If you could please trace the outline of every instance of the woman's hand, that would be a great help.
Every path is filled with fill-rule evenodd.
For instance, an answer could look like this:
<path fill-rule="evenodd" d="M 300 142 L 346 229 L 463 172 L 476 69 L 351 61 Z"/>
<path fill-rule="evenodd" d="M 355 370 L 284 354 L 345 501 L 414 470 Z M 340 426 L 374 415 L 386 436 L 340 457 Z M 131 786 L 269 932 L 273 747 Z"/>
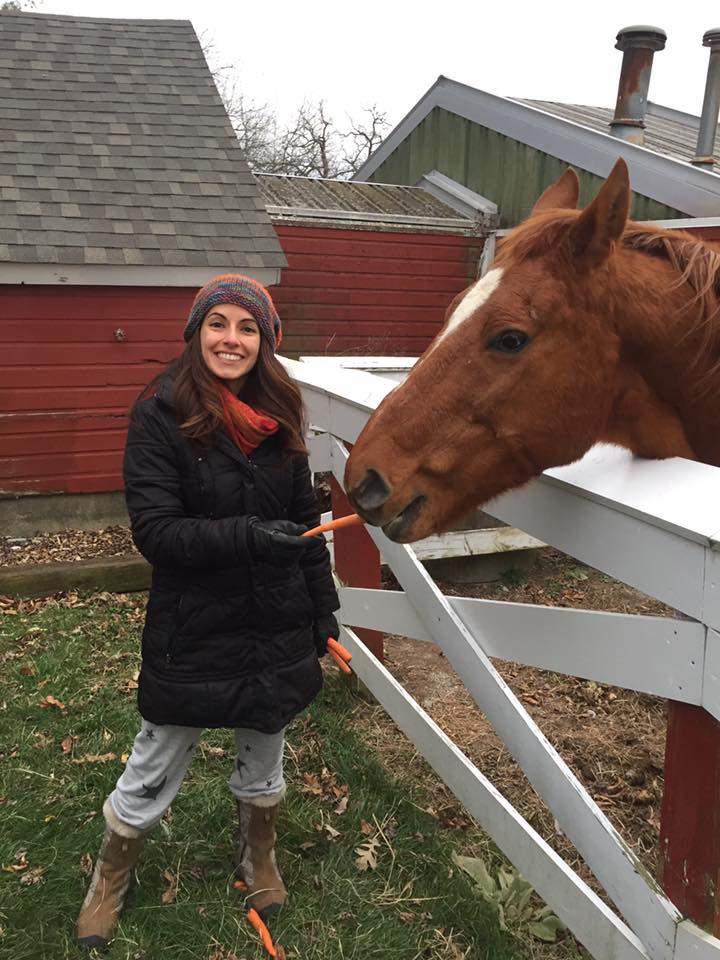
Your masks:
<path fill-rule="evenodd" d="M 313 539 L 301 537 L 308 527 L 288 520 L 263 521 L 256 517 L 249 517 L 247 524 L 249 549 L 252 558 L 281 567 L 289 566 L 298 561 Z"/>
<path fill-rule="evenodd" d="M 340 629 L 337 620 L 333 614 L 325 614 L 317 618 L 313 624 L 313 633 L 317 652 L 319 658 L 323 657 L 327 652 L 327 643 L 329 638 L 338 639 L 340 634 Z"/>

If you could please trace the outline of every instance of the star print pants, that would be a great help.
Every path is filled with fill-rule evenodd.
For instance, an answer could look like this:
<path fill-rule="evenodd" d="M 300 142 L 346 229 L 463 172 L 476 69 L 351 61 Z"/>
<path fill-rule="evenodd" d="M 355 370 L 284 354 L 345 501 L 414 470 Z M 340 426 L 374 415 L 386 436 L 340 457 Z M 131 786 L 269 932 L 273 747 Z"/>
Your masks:
<path fill-rule="evenodd" d="M 143 720 L 142 728 L 135 739 L 128 762 L 109 798 L 114 812 L 122 822 L 145 831 L 157 824 L 176 796 L 201 739 L 202 729 L 171 725 L 155 726 Z M 283 761 L 284 731 L 272 735 L 246 729 L 234 729 L 236 754 L 233 771 L 228 784 L 231 791 L 238 799 L 252 802 L 259 799 L 266 805 L 275 795 L 279 799 L 284 790 Z"/>

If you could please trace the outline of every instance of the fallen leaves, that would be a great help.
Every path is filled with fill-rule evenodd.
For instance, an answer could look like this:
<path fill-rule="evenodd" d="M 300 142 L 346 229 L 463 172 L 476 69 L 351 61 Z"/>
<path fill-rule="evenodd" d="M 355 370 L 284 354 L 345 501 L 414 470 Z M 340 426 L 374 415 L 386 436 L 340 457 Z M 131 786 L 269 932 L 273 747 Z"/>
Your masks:
<path fill-rule="evenodd" d="M 67 708 L 65 704 L 60 701 L 52 695 L 46 695 L 40 702 L 40 707 L 44 709 L 51 707 L 55 707 L 62 712 L 66 712 Z"/>
<path fill-rule="evenodd" d="M 27 851 L 23 849 L 18 851 L 15 855 L 15 862 L 7 865 L 2 865 L 2 872 L 15 873 L 25 870 L 29 865 L 27 857 Z"/>
<path fill-rule="evenodd" d="M 29 870 L 21 875 L 20 880 L 20 884 L 24 886 L 36 885 L 42 882 L 45 869 L 42 865 Z"/>
<path fill-rule="evenodd" d="M 363 872 L 376 869 L 378 862 L 377 856 L 381 840 L 377 837 L 373 837 L 355 849 L 357 856 L 355 860 L 355 865 L 357 869 Z"/>
<path fill-rule="evenodd" d="M 70 735 L 65 736 L 60 744 L 61 749 L 64 754 L 69 754 L 73 752 L 75 744 L 77 741 L 77 737 Z"/>
<path fill-rule="evenodd" d="M 89 877 L 92 873 L 94 868 L 93 857 L 87 852 L 80 857 L 80 871 L 84 876 Z"/>
<path fill-rule="evenodd" d="M 71 762 L 75 764 L 92 764 L 105 763 L 117 760 L 117 754 L 113 752 L 108 752 L 108 753 L 97 755 L 87 755 L 77 758 L 72 758 Z"/>
<path fill-rule="evenodd" d="M 161 897 L 161 902 L 165 905 L 169 905 L 175 902 L 177 898 L 179 887 L 179 875 L 174 873 L 170 869 L 165 869 L 161 875 L 167 886 Z"/>

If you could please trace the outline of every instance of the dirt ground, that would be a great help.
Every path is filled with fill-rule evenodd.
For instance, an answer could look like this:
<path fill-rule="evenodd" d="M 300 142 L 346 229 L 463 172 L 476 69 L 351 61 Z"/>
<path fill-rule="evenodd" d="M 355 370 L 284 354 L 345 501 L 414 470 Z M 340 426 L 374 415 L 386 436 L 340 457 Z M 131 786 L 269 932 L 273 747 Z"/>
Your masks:
<path fill-rule="evenodd" d="M 496 666 L 549 739 L 652 873 L 656 872 L 666 716 L 666 702 L 648 696 L 497 660 Z M 554 819 L 534 792 L 437 646 L 388 634 L 386 641 L 387 665 L 403 685 L 530 822 L 586 879 L 591 879 L 568 840 L 556 828 Z M 651 615 L 673 615 L 664 605 L 550 548 L 535 551 L 535 558 L 529 571 L 511 571 L 498 582 L 459 585 L 439 582 L 444 593 L 493 599 Z M 126 526 L 91 532 L 72 531 L 20 540 L 0 539 L 0 565 L 124 555 L 134 550 Z M 378 739 L 380 748 L 385 741 L 388 764 L 393 765 L 392 736 Z M 398 588 L 390 572 L 385 577 L 386 589 Z M 452 797 L 439 797 L 438 804 L 453 808 Z"/>
<path fill-rule="evenodd" d="M 542 730 L 651 873 L 656 874 L 660 809 L 662 799 L 666 712 L 666 701 L 609 686 L 495 659 L 495 665 Z M 437 646 L 396 636 L 386 636 L 388 667 L 422 706 L 543 837 L 590 882 L 592 878 L 575 851 L 475 703 Z M 550 548 L 536 551 L 536 558 L 529 572 L 512 571 L 498 582 L 460 586 L 439 581 L 443 593 L 509 601 L 651 615 L 673 615 L 664 605 Z M 394 587 L 390 576 L 386 587 Z"/>

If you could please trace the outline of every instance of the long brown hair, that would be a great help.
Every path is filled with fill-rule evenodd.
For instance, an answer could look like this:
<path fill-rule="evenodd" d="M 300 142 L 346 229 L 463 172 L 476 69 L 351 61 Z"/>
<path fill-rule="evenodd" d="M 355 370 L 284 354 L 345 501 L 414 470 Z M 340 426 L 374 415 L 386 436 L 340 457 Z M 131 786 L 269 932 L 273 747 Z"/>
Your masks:
<path fill-rule="evenodd" d="M 182 354 L 174 360 L 143 389 L 137 402 L 151 395 L 161 380 L 168 376 L 173 380 L 172 392 L 180 427 L 186 437 L 208 443 L 217 429 L 225 425 L 224 412 L 217 388 L 219 381 L 207 367 L 201 353 L 199 328 L 187 344 Z M 286 455 L 308 453 L 304 440 L 305 415 L 301 391 L 282 365 L 265 337 L 261 335 L 259 354 L 256 364 L 248 374 L 243 386 L 241 399 L 250 406 L 276 420 L 280 426 L 279 433 Z"/>

